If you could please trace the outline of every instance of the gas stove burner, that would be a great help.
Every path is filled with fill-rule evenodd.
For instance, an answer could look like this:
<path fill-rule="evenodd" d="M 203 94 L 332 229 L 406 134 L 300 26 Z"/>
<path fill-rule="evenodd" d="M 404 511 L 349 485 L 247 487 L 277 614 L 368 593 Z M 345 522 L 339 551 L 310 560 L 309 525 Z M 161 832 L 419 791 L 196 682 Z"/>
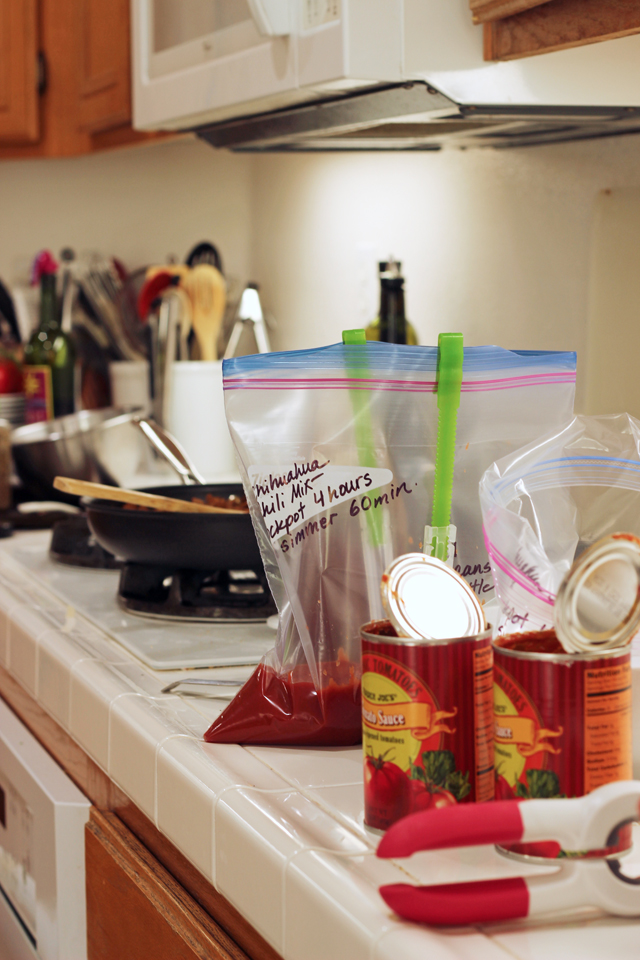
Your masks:
<path fill-rule="evenodd" d="M 277 611 L 262 570 L 220 570 L 210 573 L 194 570 L 168 570 L 164 567 L 155 567 L 144 564 L 126 563 L 122 566 L 117 601 L 127 612 L 142 616 L 185 621 L 214 621 L 220 623 L 263 622 Z"/>
<path fill-rule="evenodd" d="M 107 551 L 94 539 L 84 515 L 79 515 L 66 518 L 55 523 L 53 528 L 49 551 L 49 555 L 53 560 L 67 565 L 100 569 L 117 569 L 122 565 L 112 554 Z"/>

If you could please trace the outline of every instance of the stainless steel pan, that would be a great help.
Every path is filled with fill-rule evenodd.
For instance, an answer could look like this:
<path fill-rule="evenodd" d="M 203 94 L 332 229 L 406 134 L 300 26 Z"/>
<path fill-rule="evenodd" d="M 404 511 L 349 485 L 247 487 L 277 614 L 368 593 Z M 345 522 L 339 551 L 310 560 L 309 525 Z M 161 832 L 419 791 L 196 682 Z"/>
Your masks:
<path fill-rule="evenodd" d="M 58 475 L 117 485 L 135 473 L 146 445 L 146 441 L 134 423 L 135 413 L 122 413 L 110 408 L 101 410 L 85 411 L 59 418 L 19 427 L 11 433 L 12 451 L 17 473 L 30 494 L 39 499 L 61 499 L 77 502 L 77 498 L 68 497 L 53 490 L 53 480 Z"/>

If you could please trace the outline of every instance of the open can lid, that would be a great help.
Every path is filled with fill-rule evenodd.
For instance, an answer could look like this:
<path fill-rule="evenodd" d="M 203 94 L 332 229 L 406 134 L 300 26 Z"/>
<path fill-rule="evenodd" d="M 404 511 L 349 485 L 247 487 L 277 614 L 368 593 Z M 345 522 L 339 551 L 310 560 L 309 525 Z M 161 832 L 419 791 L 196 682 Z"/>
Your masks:
<path fill-rule="evenodd" d="M 419 553 L 411 553 L 397 558 L 387 569 L 382 578 L 381 589 L 383 606 L 400 637 L 409 637 L 414 639 L 441 640 L 477 635 L 486 629 L 486 621 L 481 603 L 468 585 L 458 573 L 436 558 Z"/>
<path fill-rule="evenodd" d="M 561 584 L 555 600 L 554 619 L 556 633 L 563 647 L 570 653 L 591 652 L 622 646 L 629 643 L 640 627 L 640 539 L 631 534 L 618 533 L 603 538 L 586 549 L 575 562 Z"/>

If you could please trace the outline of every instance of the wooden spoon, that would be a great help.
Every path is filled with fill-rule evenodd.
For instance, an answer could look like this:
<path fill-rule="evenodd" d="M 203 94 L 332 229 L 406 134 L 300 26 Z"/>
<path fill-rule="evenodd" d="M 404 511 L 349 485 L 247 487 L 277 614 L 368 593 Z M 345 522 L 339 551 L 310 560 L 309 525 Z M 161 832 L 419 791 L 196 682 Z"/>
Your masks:
<path fill-rule="evenodd" d="M 67 477 L 57 476 L 54 480 L 53 486 L 62 492 L 80 496 L 87 496 L 130 504 L 167 512 L 192 513 L 211 513 L 226 514 L 233 513 L 238 514 L 242 511 L 227 509 L 165 496 L 140 492 L 93 482 L 79 480 Z"/>
<path fill-rule="evenodd" d="M 217 361 L 217 342 L 221 327 L 226 303 L 226 286 L 222 274 L 210 264 L 199 264 L 182 276 L 181 284 L 189 295 L 192 306 L 191 322 L 200 350 L 200 358 L 204 361 Z"/>

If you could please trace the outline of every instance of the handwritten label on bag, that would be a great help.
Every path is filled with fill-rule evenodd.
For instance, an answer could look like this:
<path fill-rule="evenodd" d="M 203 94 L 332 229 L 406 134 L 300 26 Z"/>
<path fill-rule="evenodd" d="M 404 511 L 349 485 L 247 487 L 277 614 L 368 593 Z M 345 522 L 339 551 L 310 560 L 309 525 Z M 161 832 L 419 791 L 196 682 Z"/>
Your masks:
<path fill-rule="evenodd" d="M 332 508 L 355 497 L 367 496 L 392 482 L 393 474 L 389 469 L 336 465 L 316 459 L 311 461 L 299 461 L 283 466 L 251 466 L 248 472 L 253 491 L 271 540 L 275 541 L 308 523 L 314 517 L 322 513 L 328 514 L 314 523 L 320 530 L 330 526 L 337 515 L 331 512 Z"/>

